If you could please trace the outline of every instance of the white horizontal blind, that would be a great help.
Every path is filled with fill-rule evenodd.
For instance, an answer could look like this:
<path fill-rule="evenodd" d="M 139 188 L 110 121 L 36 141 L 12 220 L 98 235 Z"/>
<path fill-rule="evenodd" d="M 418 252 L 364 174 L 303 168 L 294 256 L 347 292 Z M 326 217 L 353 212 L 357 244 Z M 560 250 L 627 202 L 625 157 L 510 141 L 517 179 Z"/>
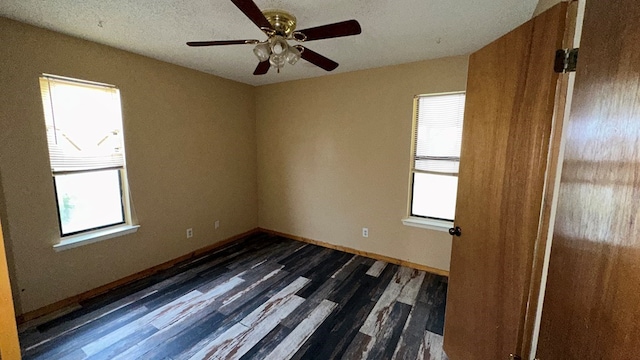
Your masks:
<path fill-rule="evenodd" d="M 414 170 L 431 173 L 458 174 L 459 166 L 464 108 L 465 98 L 465 93 L 419 96 L 417 100 L 416 123 L 414 137 Z"/>
<path fill-rule="evenodd" d="M 47 132 L 47 136 L 52 172 L 58 172 L 79 171 L 123 167 L 125 162 L 122 135 L 122 123 L 119 90 L 114 87 L 61 79 L 45 76 L 41 76 L 40 83 Z"/>

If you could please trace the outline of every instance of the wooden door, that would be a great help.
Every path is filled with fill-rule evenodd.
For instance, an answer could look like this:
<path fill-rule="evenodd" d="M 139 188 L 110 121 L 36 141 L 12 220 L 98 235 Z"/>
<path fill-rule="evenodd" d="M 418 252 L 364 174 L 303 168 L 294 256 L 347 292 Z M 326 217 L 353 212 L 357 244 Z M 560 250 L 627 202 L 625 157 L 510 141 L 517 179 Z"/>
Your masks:
<path fill-rule="evenodd" d="M 537 356 L 542 360 L 565 359 L 627 360 L 640 358 L 640 83 L 640 5 L 637 0 L 599 1 L 587 0 L 571 114 L 566 126 L 566 144 L 557 211 Z"/>
<path fill-rule="evenodd" d="M 0 359 L 15 360 L 20 359 L 20 350 L 18 340 L 11 289 L 9 281 L 7 264 L 1 225 L 0 226 Z"/>
<path fill-rule="evenodd" d="M 557 85 L 559 76 L 553 71 L 555 52 L 561 48 L 567 13 L 567 4 L 561 3 L 470 56 L 455 223 L 462 229 L 461 237 L 454 237 L 451 262 L 444 335 L 444 350 L 452 360 L 508 359 L 510 354 L 520 352 L 534 251 L 539 225 Z"/>

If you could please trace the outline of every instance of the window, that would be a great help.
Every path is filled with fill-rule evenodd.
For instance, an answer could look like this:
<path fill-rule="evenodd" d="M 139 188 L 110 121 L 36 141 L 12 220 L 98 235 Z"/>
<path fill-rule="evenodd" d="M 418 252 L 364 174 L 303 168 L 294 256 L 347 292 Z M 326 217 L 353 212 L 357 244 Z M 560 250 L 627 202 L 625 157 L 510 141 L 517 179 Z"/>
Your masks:
<path fill-rule="evenodd" d="M 56 195 L 60 232 L 63 238 L 120 225 L 130 224 L 129 200 L 128 196 L 120 99 L 119 90 L 113 86 L 45 75 L 40 78 L 40 83 L 52 175 Z"/>
<path fill-rule="evenodd" d="M 460 156 L 465 93 L 450 93 L 448 94 L 426 95 L 417 96 L 414 101 L 415 117 L 413 136 L 411 179 L 411 192 L 409 208 L 409 217 L 437 220 L 449 222 L 454 220 Z"/>

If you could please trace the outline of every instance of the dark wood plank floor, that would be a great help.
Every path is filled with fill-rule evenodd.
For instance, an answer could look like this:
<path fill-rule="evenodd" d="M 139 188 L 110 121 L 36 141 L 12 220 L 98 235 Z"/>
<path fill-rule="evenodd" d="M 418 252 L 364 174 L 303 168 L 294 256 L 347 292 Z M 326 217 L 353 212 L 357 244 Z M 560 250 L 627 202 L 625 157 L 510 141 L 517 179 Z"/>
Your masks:
<path fill-rule="evenodd" d="M 21 328 L 20 337 L 24 359 L 310 359 L 446 359 L 441 347 L 447 285 L 446 278 L 416 270 L 266 234 L 258 234 L 211 253 L 189 261 L 68 309 L 57 317 L 38 321 Z"/>

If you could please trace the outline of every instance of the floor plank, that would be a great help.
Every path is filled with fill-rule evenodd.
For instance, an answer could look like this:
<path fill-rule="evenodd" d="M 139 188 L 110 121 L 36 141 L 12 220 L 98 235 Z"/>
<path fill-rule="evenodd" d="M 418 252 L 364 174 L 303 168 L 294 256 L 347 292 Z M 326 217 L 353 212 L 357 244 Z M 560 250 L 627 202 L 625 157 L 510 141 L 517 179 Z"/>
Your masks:
<path fill-rule="evenodd" d="M 424 337 L 425 325 L 429 320 L 430 307 L 424 302 L 418 301 L 412 308 L 410 313 L 406 322 L 394 354 L 392 358 L 394 360 L 416 359 L 418 355 L 420 345 L 421 345 Z"/>
<path fill-rule="evenodd" d="M 305 300 L 295 295 L 295 292 L 304 286 L 309 280 L 300 276 L 295 281 L 272 297 L 272 298 L 212 342 L 203 347 L 191 357 L 191 360 L 204 359 L 209 359 L 215 357 L 225 359 L 238 359 L 272 330 L 279 322 Z"/>
<path fill-rule="evenodd" d="M 449 360 L 443 349 L 443 336 L 426 331 L 424 333 L 423 340 L 420 346 L 416 360 Z"/>
<path fill-rule="evenodd" d="M 211 252 L 185 261 L 171 268 L 120 287 L 106 294 L 81 302 L 50 316 L 35 320 L 21 327 L 20 338 L 23 359 L 93 359 L 154 359 L 175 360 L 198 359 L 409 359 L 448 360 L 442 349 L 442 333 L 446 300 L 447 278 L 417 270 L 267 234 L 255 234 Z"/>
<path fill-rule="evenodd" d="M 366 275 L 377 277 L 382 273 L 387 264 L 386 262 L 378 260 L 371 267 L 367 272 Z"/>
<path fill-rule="evenodd" d="M 388 266 L 378 279 L 365 275 L 370 265 L 361 264 L 328 298 L 337 303 L 337 308 L 309 339 L 294 356 L 293 359 L 340 359 L 359 332 L 358 331 L 373 308 L 378 298 L 378 290 L 386 287 L 397 270 L 397 266 Z"/>
<path fill-rule="evenodd" d="M 401 267 L 396 274 L 383 293 L 381 298 L 377 303 L 367 318 L 360 331 L 365 334 L 373 337 L 385 324 L 390 315 L 394 302 L 398 301 L 401 295 L 406 292 L 405 287 L 415 286 L 416 282 L 412 280 L 419 278 L 421 281 L 424 273 L 410 268 Z M 411 295 L 404 295 L 405 298 Z"/>
<path fill-rule="evenodd" d="M 327 317 L 333 310 L 337 304 L 325 299 L 310 313 L 308 317 L 301 322 L 285 339 L 281 341 L 277 347 L 269 354 L 264 358 L 270 360 L 289 360 Z"/>

